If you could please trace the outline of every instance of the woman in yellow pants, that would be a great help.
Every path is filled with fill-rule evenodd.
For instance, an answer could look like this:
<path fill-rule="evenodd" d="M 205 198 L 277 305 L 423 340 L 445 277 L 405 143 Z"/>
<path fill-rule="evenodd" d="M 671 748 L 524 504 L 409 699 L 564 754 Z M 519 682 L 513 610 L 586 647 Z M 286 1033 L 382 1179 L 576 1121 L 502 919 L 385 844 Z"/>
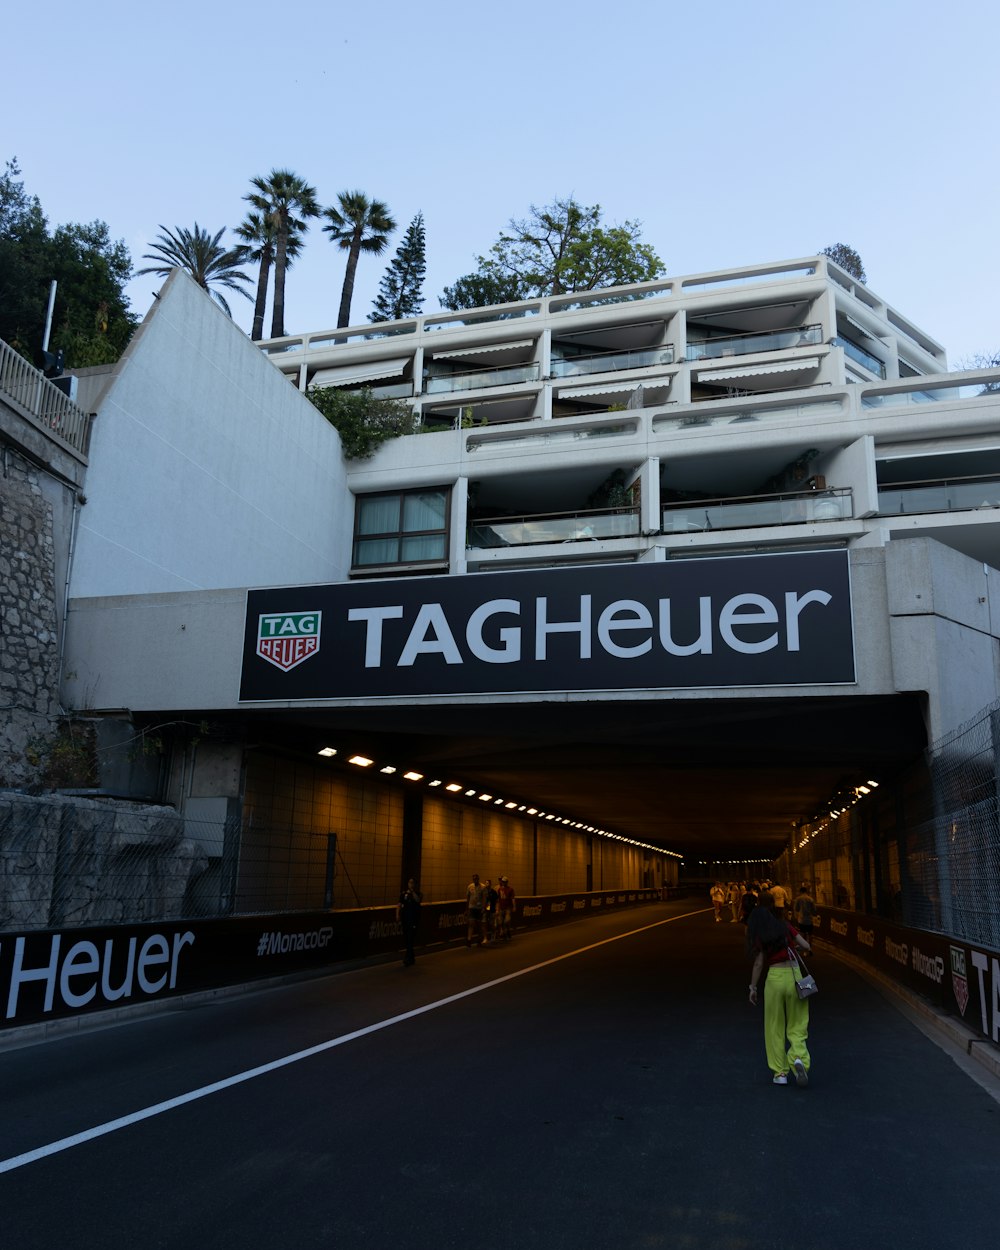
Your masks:
<path fill-rule="evenodd" d="M 807 1044 L 809 1017 L 808 1000 L 799 999 L 796 988 L 797 967 L 789 956 L 788 947 L 792 946 L 811 953 L 811 945 L 796 928 L 776 915 L 773 897 L 765 889 L 750 916 L 747 938 L 754 956 L 749 993 L 750 1004 L 756 1005 L 761 974 L 766 966 L 764 1014 L 765 1049 L 774 1085 L 787 1085 L 790 1072 L 800 1087 L 808 1085 L 810 1060 Z"/>

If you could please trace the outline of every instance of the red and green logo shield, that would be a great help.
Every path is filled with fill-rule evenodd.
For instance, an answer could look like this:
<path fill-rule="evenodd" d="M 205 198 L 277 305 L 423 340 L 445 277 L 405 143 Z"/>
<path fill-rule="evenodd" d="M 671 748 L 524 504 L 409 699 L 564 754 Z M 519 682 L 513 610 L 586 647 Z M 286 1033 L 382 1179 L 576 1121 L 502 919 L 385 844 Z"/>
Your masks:
<path fill-rule="evenodd" d="M 286 672 L 318 653 L 320 647 L 321 611 L 308 612 L 272 613 L 259 615 L 256 654 L 267 662 Z"/>

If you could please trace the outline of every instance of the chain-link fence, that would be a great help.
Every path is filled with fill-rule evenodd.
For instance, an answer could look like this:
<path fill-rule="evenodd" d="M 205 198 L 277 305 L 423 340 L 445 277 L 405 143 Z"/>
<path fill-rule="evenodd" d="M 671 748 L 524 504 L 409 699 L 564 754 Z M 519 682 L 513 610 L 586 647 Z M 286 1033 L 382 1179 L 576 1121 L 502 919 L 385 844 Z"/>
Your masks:
<path fill-rule="evenodd" d="M 884 916 L 905 925 L 1000 949 L 1000 775 L 1000 702 L 986 708 L 928 749 L 921 761 L 885 786 L 857 788 L 832 803 L 830 816 L 799 828 L 787 852 L 776 863 L 776 875 L 795 890 L 803 883 L 810 884 L 817 902 Z"/>

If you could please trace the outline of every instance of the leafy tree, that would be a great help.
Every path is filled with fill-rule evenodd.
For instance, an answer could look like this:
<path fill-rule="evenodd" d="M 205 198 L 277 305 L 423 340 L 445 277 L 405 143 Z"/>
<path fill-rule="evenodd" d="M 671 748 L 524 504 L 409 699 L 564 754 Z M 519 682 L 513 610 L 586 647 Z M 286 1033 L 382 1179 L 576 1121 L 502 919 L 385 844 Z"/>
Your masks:
<path fill-rule="evenodd" d="M 528 297 L 528 293 L 522 280 L 517 275 L 503 273 L 495 263 L 480 258 L 480 270 L 458 278 L 454 285 L 446 288 L 440 297 L 441 306 L 453 311 L 516 302 Z"/>
<path fill-rule="evenodd" d="M 340 390 L 333 388 L 313 388 L 308 391 L 308 398 L 337 430 L 340 435 L 345 459 L 369 459 L 384 442 L 402 435 L 414 433 L 415 419 L 411 406 L 403 401 L 376 397 L 368 387 L 355 391 Z"/>
<path fill-rule="evenodd" d="M 263 336 L 263 328 L 270 272 L 275 258 L 276 232 L 271 216 L 263 212 L 250 211 L 235 231 L 241 241 L 239 248 L 243 260 L 259 265 L 251 339 L 258 342 Z M 290 234 L 286 247 L 286 272 L 290 269 L 302 246 L 301 234 Z"/>
<path fill-rule="evenodd" d="M 123 291 L 132 274 L 130 254 L 122 241 L 113 242 L 104 221 L 60 226 L 51 235 L 39 199 L 26 193 L 16 160 L 10 160 L 0 176 L 0 336 L 29 359 L 39 363 L 51 281 L 57 281 L 50 345 L 52 351 L 63 351 L 66 368 L 112 362 L 122 353 L 137 323 Z"/>
<path fill-rule="evenodd" d="M 338 328 L 348 325 L 357 265 L 361 252 L 377 255 L 384 251 L 388 243 L 388 235 L 397 228 L 387 205 L 377 200 L 370 200 L 360 191 L 338 193 L 338 207 L 330 207 L 323 211 L 328 223 L 322 228 L 340 248 L 348 252 L 347 263 L 337 324 Z"/>
<path fill-rule="evenodd" d="M 421 289 L 426 269 L 425 246 L 425 227 L 422 213 L 418 213 L 411 223 L 380 283 L 379 294 L 373 304 L 373 311 L 368 318 L 370 322 L 392 321 L 418 315 L 421 311 L 423 303 Z"/>
<path fill-rule="evenodd" d="M 822 250 L 821 254 L 826 255 L 849 274 L 863 284 L 866 283 L 866 276 L 860 256 L 854 248 L 844 243 L 838 243 Z"/>
<path fill-rule="evenodd" d="M 582 206 L 571 196 L 543 207 L 531 206 L 529 218 L 510 220 L 508 233 L 503 233 L 490 250 L 489 257 L 479 257 L 478 273 L 488 288 L 504 279 L 515 279 L 522 298 L 596 289 L 656 279 L 666 269 L 650 245 L 641 242 L 641 223 L 632 220 L 612 227 L 602 224 L 600 205 Z M 446 289 L 445 297 L 455 299 L 456 288 Z"/>
<path fill-rule="evenodd" d="M 240 248 L 227 249 L 220 244 L 224 228 L 212 236 L 195 222 L 193 232 L 179 227 L 174 234 L 161 225 L 158 240 L 143 257 L 160 263 L 137 271 L 137 276 L 152 273 L 166 277 L 175 266 L 183 269 L 205 290 L 213 297 L 231 318 L 232 314 L 228 303 L 220 291 L 214 289 L 216 284 L 251 300 L 249 292 L 239 284 L 250 282 L 249 277 L 237 267 L 244 258 Z"/>
<path fill-rule="evenodd" d="M 268 217 L 274 232 L 274 252 L 273 257 L 274 279 L 271 337 L 281 337 L 285 335 L 284 316 L 285 277 L 290 261 L 290 240 L 294 237 L 300 242 L 308 226 L 308 219 L 320 216 L 320 210 L 315 189 L 290 170 L 273 169 L 267 178 L 255 177 L 250 181 L 254 190 L 244 197 L 254 209 Z"/>

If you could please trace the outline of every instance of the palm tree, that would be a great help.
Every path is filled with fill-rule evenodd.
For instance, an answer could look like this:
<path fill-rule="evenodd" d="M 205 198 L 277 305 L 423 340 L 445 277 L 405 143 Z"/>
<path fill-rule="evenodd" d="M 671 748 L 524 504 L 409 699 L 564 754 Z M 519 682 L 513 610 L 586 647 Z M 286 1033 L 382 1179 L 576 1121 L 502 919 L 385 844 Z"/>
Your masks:
<path fill-rule="evenodd" d="M 328 223 L 322 227 L 340 247 L 348 252 L 347 263 L 337 324 L 338 328 L 348 325 L 357 264 L 361 252 L 377 255 L 382 253 L 388 244 L 388 235 L 397 228 L 386 204 L 377 200 L 370 200 L 360 191 L 338 193 L 339 210 L 333 206 L 323 211 Z"/>
<path fill-rule="evenodd" d="M 248 283 L 251 279 L 237 267 L 244 260 L 242 250 L 238 248 L 227 249 L 220 244 L 225 228 L 219 230 L 213 237 L 196 223 L 192 232 L 180 227 L 174 233 L 160 225 L 161 233 L 149 252 L 141 257 L 159 262 L 159 264 L 139 270 L 136 276 L 151 273 L 166 277 L 174 267 L 184 269 L 203 289 L 207 290 L 231 318 L 232 314 L 226 299 L 212 284 L 217 284 L 231 291 L 236 291 L 250 300 L 249 292 L 239 283 Z"/>
<path fill-rule="evenodd" d="M 251 180 L 253 191 L 243 197 L 259 212 L 269 218 L 274 234 L 274 292 L 271 337 L 281 337 L 285 334 L 284 319 L 284 299 L 285 277 L 289 263 L 289 240 L 295 235 L 300 246 L 309 218 L 319 217 L 320 211 L 315 189 L 290 170 L 273 169 L 267 178 L 256 177 Z"/>
<path fill-rule="evenodd" d="M 259 265 L 259 270 L 251 338 L 254 342 L 263 338 L 263 327 L 270 271 L 275 258 L 276 232 L 269 214 L 251 211 L 234 231 L 242 241 L 239 250 L 243 259 Z M 302 245 L 301 235 L 292 233 L 289 237 L 286 248 L 286 272 L 290 269 L 294 259 L 300 252 Z"/>

